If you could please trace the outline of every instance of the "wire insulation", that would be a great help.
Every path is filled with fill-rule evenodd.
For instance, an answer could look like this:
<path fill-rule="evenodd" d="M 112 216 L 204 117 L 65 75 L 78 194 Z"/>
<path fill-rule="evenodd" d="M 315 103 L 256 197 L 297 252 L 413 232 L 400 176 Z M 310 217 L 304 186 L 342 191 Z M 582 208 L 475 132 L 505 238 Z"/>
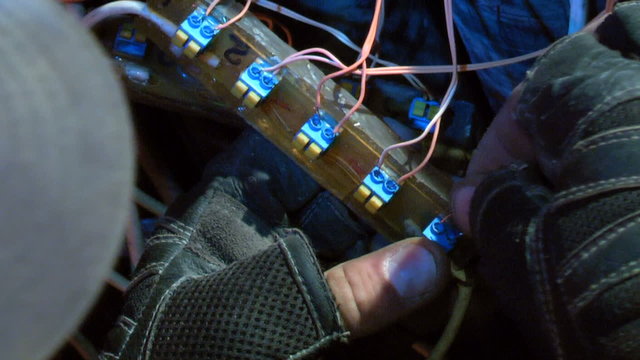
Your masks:
<path fill-rule="evenodd" d="M 309 18 L 268 0 L 255 0 L 253 4 L 278 13 L 289 18 L 322 30 L 330 34 L 346 46 L 359 53 L 363 50 L 352 41 L 342 32 L 332 27 Z M 431 95 L 430 94 L 427 88 L 416 76 L 409 74 L 403 75 L 414 88 L 425 94 Z M 400 66 L 396 63 L 382 59 L 374 55 L 370 55 L 369 57 L 374 63 L 378 63 L 387 66 Z"/>
<path fill-rule="evenodd" d="M 243 8 L 237 15 L 225 23 L 217 26 L 217 30 L 221 30 L 232 25 L 237 22 L 244 17 L 247 13 L 252 3 L 252 0 L 247 0 L 244 7 Z"/>
<path fill-rule="evenodd" d="M 133 15 L 141 17 L 153 23 L 167 36 L 173 37 L 178 29 L 176 25 L 167 19 L 149 9 L 145 2 L 129 0 L 120 0 L 105 4 L 95 9 L 88 13 L 82 20 L 83 25 L 90 28 L 94 27 L 106 19 L 117 16 Z"/>
<path fill-rule="evenodd" d="M 457 88 L 458 82 L 458 73 L 454 70 L 450 84 L 441 103 L 440 108 L 421 135 L 414 139 L 396 144 L 388 147 L 383 151 L 377 164 L 381 167 L 386 157 L 392 150 L 416 144 L 422 141 L 426 138 L 433 127 L 435 126 L 434 132 L 430 148 L 425 158 L 420 165 L 398 179 L 398 182 L 401 184 L 409 178 L 413 176 L 421 170 L 428 162 L 433 154 L 440 128 L 440 120 L 450 103 Z M 457 70 L 457 49 L 456 47 L 451 0 L 444 0 L 446 26 L 452 61 L 452 68 Z"/>
<path fill-rule="evenodd" d="M 316 111 L 321 107 L 322 97 L 322 89 L 327 81 L 348 74 L 357 70 L 366 60 L 369 56 L 375 40 L 375 35 L 377 31 L 382 5 L 382 0 L 376 0 L 372 22 L 369 31 L 362 47 L 362 51 L 358 60 L 346 68 L 325 76 L 319 83 L 316 94 Z"/>

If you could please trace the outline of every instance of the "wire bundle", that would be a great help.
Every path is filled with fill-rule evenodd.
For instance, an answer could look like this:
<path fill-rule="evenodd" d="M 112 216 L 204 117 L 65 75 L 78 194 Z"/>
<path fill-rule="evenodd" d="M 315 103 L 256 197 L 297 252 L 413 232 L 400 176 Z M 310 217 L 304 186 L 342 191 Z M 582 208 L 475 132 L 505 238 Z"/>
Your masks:
<path fill-rule="evenodd" d="M 362 47 L 359 47 L 343 33 L 336 29 L 306 17 L 268 0 L 247 0 L 242 10 L 226 23 L 219 25 L 218 29 L 229 27 L 246 15 L 252 3 L 327 32 L 359 54 L 355 62 L 348 66 L 325 48 L 311 48 L 294 53 L 274 66 L 264 69 L 268 71 L 278 72 L 287 65 L 304 60 L 326 63 L 338 69 L 321 80 L 317 87 L 315 107 L 316 111 L 322 106 L 322 90 L 327 81 L 346 75 L 360 75 L 361 91 L 356 103 L 335 126 L 334 133 L 339 133 L 348 120 L 355 114 L 362 105 L 366 97 L 366 86 L 368 78 L 375 76 L 401 75 L 406 77 L 409 83 L 424 94 L 429 95 L 427 88 L 417 79 L 416 74 L 452 73 L 451 82 L 441 102 L 440 109 L 421 134 L 414 139 L 389 146 L 382 153 L 376 165 L 381 166 L 386 158 L 392 150 L 410 146 L 424 141 L 433 129 L 433 136 L 425 158 L 419 165 L 399 178 L 398 182 L 402 183 L 415 175 L 426 166 L 433 155 L 440 130 L 441 119 L 453 99 L 458 83 L 458 72 L 467 71 L 474 71 L 507 65 L 535 58 L 543 54 L 546 49 L 512 58 L 483 63 L 459 65 L 457 61 L 457 51 L 455 41 L 455 30 L 453 20 L 452 0 L 444 0 L 447 34 L 451 55 L 451 65 L 424 66 L 402 66 L 380 58 L 377 54 L 372 54 L 373 47 L 380 38 L 384 23 L 384 0 L 376 0 L 372 21 Z M 109 3 L 92 11 L 82 20 L 86 25 L 91 27 L 108 17 L 120 15 L 134 15 L 143 17 L 158 26 L 165 34 L 172 36 L 177 28 L 175 24 L 149 9 L 145 3 L 138 1 L 122 0 Z M 212 0 L 205 13 L 210 14 L 222 0 Z M 607 9 L 612 8 L 616 1 L 608 0 Z"/>

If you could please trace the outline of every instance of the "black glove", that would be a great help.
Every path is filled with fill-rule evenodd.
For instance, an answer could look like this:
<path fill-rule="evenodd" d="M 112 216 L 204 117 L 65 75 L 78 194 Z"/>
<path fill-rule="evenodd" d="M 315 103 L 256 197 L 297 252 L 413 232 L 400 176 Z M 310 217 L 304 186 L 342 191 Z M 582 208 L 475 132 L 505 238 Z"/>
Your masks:
<path fill-rule="evenodd" d="M 498 290 L 504 308 L 517 320 L 539 351 L 539 358 L 570 359 L 606 358 L 611 359 L 640 359 L 640 213 L 640 52 L 640 2 L 622 3 L 593 33 L 582 33 L 560 40 L 540 59 L 529 73 L 515 113 L 520 125 L 530 136 L 538 166 L 519 163 L 490 175 L 475 190 L 469 215 L 471 231 L 477 239 L 481 257 L 480 270 Z"/>
<path fill-rule="evenodd" d="M 200 186 L 173 205 L 159 224 L 156 233 L 146 242 L 146 249 L 129 288 L 123 314 L 110 334 L 102 359 L 262 359 L 305 358 L 332 343 L 346 339 L 347 334 L 342 323 L 338 310 L 307 240 L 300 231 L 288 228 L 287 214 L 302 211 L 317 198 L 320 187 L 263 138 L 252 132 L 244 135 L 228 153 L 222 155 L 210 165 Z M 336 226 L 345 227 L 336 216 Z"/>

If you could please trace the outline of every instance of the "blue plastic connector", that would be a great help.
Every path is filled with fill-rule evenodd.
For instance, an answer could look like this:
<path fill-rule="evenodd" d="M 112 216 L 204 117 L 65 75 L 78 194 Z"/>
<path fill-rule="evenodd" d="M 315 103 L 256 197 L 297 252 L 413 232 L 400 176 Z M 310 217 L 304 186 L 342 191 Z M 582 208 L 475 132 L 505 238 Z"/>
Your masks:
<path fill-rule="evenodd" d="M 390 201 L 400 188 L 400 186 L 393 178 L 380 168 L 376 166 L 365 178 L 363 182 L 353 195 L 359 201 L 365 204 L 365 208 L 372 213 L 376 213 L 382 206 Z"/>
<path fill-rule="evenodd" d="M 272 66 L 267 62 L 259 58 L 246 69 L 241 75 L 238 81 L 236 82 L 231 91 L 233 95 L 239 98 L 243 98 L 243 104 L 250 108 L 257 106 L 263 99 L 267 97 L 279 82 L 279 78 L 273 72 L 265 71 L 262 69 Z"/>
<path fill-rule="evenodd" d="M 181 24 L 172 41 L 174 45 L 184 48 L 184 53 L 188 58 L 193 58 L 209 45 L 216 35 L 221 31 L 216 28 L 222 23 L 212 16 L 207 16 L 204 8 L 198 7 Z"/>
<path fill-rule="evenodd" d="M 316 159 L 332 145 L 337 136 L 334 132 L 334 129 L 337 123 L 333 117 L 321 110 L 320 112 L 315 114 L 304 124 L 299 132 L 295 136 L 293 141 L 294 147 L 301 151 L 310 159 Z"/>
<path fill-rule="evenodd" d="M 440 245 L 448 252 L 452 250 L 456 243 L 458 238 L 463 234 L 458 230 L 451 224 L 443 221 L 442 217 L 438 216 L 431 222 L 423 232 L 423 235 L 430 240 Z"/>
<path fill-rule="evenodd" d="M 147 47 L 146 36 L 141 33 L 132 26 L 132 24 L 123 24 L 119 29 L 115 39 L 113 48 L 116 53 L 137 58 L 143 58 L 146 52 Z"/>
<path fill-rule="evenodd" d="M 421 97 L 415 97 L 410 106 L 408 116 L 411 121 L 411 126 L 416 129 L 424 131 L 424 130 L 433 118 L 440 108 L 440 104 L 436 101 L 427 100 Z M 434 128 L 432 128 L 431 131 L 433 134 Z"/>

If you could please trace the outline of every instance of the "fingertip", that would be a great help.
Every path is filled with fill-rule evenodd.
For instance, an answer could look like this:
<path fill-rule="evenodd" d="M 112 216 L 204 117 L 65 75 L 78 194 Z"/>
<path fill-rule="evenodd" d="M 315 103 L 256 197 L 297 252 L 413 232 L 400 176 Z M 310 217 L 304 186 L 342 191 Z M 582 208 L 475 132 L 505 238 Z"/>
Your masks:
<path fill-rule="evenodd" d="M 433 299 L 441 290 L 449 277 L 448 261 L 445 253 L 438 245 L 424 238 L 412 238 L 394 244 L 360 258 L 339 265 L 327 271 L 325 275 L 337 303 L 345 324 L 354 337 L 364 336 L 380 329 Z"/>
<path fill-rule="evenodd" d="M 451 199 L 453 216 L 455 222 L 465 234 L 470 234 L 470 225 L 469 214 L 471 201 L 476 188 L 474 185 L 462 185 L 454 188 Z"/>

